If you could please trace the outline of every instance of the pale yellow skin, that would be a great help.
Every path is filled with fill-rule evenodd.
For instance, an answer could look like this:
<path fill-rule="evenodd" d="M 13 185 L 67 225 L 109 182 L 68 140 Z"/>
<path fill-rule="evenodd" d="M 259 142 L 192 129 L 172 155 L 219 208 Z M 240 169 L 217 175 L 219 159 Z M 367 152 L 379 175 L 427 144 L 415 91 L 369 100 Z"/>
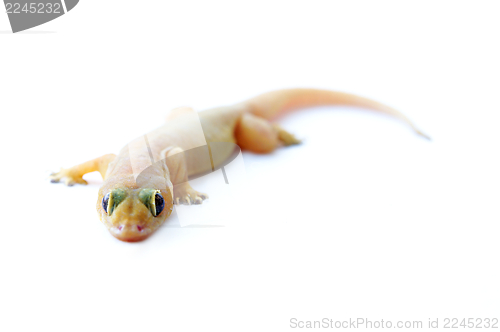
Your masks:
<path fill-rule="evenodd" d="M 67 185 L 86 184 L 82 177 L 86 173 L 100 171 L 104 181 L 99 191 L 96 207 L 102 221 L 113 235 L 120 240 L 132 242 L 143 240 L 153 233 L 170 215 L 174 204 L 200 204 L 209 196 L 193 189 L 188 182 L 188 176 L 209 171 L 230 156 L 234 148 L 231 144 L 222 145 L 209 163 L 202 161 L 203 156 L 183 154 L 183 147 L 195 145 L 196 122 L 185 120 L 190 109 L 177 109 L 168 118 L 165 124 L 146 135 L 149 147 L 132 142 L 123 148 L 118 155 L 109 154 L 50 175 L 53 182 L 58 182 L 63 179 Z M 243 149 L 259 153 L 268 153 L 280 146 L 301 143 L 294 136 L 269 121 L 289 111 L 299 108 L 322 105 L 347 105 L 363 107 L 387 113 L 399 118 L 411 126 L 419 135 L 428 138 L 413 125 L 404 115 L 389 107 L 368 99 L 345 93 L 324 90 L 306 89 L 290 89 L 270 92 L 232 106 L 217 108 L 198 113 L 205 140 L 209 145 L 213 142 L 223 142 L 236 143 Z M 159 190 L 165 201 L 165 206 L 162 212 L 156 216 L 137 197 L 144 188 Z M 115 188 L 124 189 L 126 196 L 110 215 L 103 209 L 102 202 L 104 196 Z M 134 167 L 145 169 L 138 178 L 134 171 Z"/>

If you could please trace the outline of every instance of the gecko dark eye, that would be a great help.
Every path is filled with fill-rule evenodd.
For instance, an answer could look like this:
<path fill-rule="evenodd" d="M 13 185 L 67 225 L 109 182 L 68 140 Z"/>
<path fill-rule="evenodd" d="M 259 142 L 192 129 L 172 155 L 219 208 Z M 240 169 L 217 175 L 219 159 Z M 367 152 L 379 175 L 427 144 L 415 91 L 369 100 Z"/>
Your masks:
<path fill-rule="evenodd" d="M 163 210 L 165 205 L 165 202 L 161 194 L 160 190 L 157 190 L 149 188 L 144 188 L 139 194 L 139 198 L 142 203 L 146 206 L 154 217 L 158 216 Z"/>
<path fill-rule="evenodd" d="M 103 197 L 102 204 L 102 206 L 105 212 L 107 213 L 108 211 L 108 206 L 110 194 L 109 193 L 107 194 Z"/>
<path fill-rule="evenodd" d="M 112 215 L 113 212 L 116 207 L 124 200 L 126 196 L 126 192 L 122 189 L 113 189 L 112 191 L 104 196 L 102 202 L 102 206 L 104 210 L 108 215 Z"/>
<path fill-rule="evenodd" d="M 163 210 L 165 205 L 165 202 L 162 196 L 158 191 L 155 195 L 155 201 L 156 215 L 154 216 L 158 216 Z"/>

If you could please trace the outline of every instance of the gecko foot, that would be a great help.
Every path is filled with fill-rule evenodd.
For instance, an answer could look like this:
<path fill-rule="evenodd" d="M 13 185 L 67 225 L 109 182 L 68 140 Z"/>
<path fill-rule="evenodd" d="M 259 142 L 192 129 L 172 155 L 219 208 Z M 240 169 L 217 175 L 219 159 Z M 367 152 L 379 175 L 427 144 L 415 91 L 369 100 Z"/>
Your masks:
<path fill-rule="evenodd" d="M 284 146 L 296 145 L 302 143 L 302 141 L 298 139 L 292 134 L 282 128 L 278 125 L 277 124 L 273 124 L 273 128 L 277 131 L 279 139 Z"/>
<path fill-rule="evenodd" d="M 65 185 L 69 186 L 73 186 L 75 184 L 80 184 L 85 185 L 88 183 L 81 177 L 83 176 L 79 176 L 73 172 L 72 173 L 71 169 L 62 169 L 58 172 L 57 172 L 50 174 L 49 178 L 52 183 L 57 183 L 62 181 L 60 180 L 63 180 Z"/>
<path fill-rule="evenodd" d="M 192 188 L 188 183 L 184 183 L 179 185 L 174 186 L 174 204 L 182 204 L 186 205 L 197 204 L 202 204 L 203 200 L 207 199 L 208 195 L 197 191 Z"/>

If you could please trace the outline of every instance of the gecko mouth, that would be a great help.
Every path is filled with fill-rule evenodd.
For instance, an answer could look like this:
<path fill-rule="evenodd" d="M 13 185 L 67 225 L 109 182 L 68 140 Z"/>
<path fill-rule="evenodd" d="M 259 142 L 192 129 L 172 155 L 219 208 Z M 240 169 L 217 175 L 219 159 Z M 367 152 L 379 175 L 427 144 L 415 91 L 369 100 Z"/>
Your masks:
<path fill-rule="evenodd" d="M 127 242 L 136 242 L 141 241 L 147 238 L 152 232 L 149 228 L 137 225 L 117 225 L 119 226 L 114 226 L 109 229 L 110 233 L 119 240 Z"/>

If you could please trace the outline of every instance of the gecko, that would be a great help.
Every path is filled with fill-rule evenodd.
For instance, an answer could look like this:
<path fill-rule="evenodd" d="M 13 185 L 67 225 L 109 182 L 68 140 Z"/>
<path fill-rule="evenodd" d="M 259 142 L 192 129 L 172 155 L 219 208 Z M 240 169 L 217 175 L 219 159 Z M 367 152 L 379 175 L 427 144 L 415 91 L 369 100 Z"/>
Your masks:
<path fill-rule="evenodd" d="M 99 190 L 96 207 L 98 215 L 111 234 L 121 241 L 132 242 L 142 241 L 155 232 L 172 213 L 174 204 L 202 204 L 209 196 L 192 188 L 188 181 L 197 174 L 207 174 L 230 157 L 237 145 L 243 150 L 263 154 L 270 153 L 279 147 L 299 144 L 301 141 L 273 121 L 285 114 L 297 109 L 328 105 L 341 105 L 365 108 L 388 114 L 403 121 L 422 137 L 430 139 L 405 116 L 395 109 L 370 99 L 347 93 L 327 90 L 298 88 L 272 91 L 230 106 L 219 107 L 199 112 L 187 107 L 175 109 L 167 116 L 167 120 L 161 126 L 129 143 L 117 154 L 108 154 L 69 168 L 64 168 L 50 175 L 51 182 L 63 182 L 69 186 L 76 184 L 88 184 L 83 178 L 85 174 L 97 171 L 102 175 L 103 182 Z"/>

